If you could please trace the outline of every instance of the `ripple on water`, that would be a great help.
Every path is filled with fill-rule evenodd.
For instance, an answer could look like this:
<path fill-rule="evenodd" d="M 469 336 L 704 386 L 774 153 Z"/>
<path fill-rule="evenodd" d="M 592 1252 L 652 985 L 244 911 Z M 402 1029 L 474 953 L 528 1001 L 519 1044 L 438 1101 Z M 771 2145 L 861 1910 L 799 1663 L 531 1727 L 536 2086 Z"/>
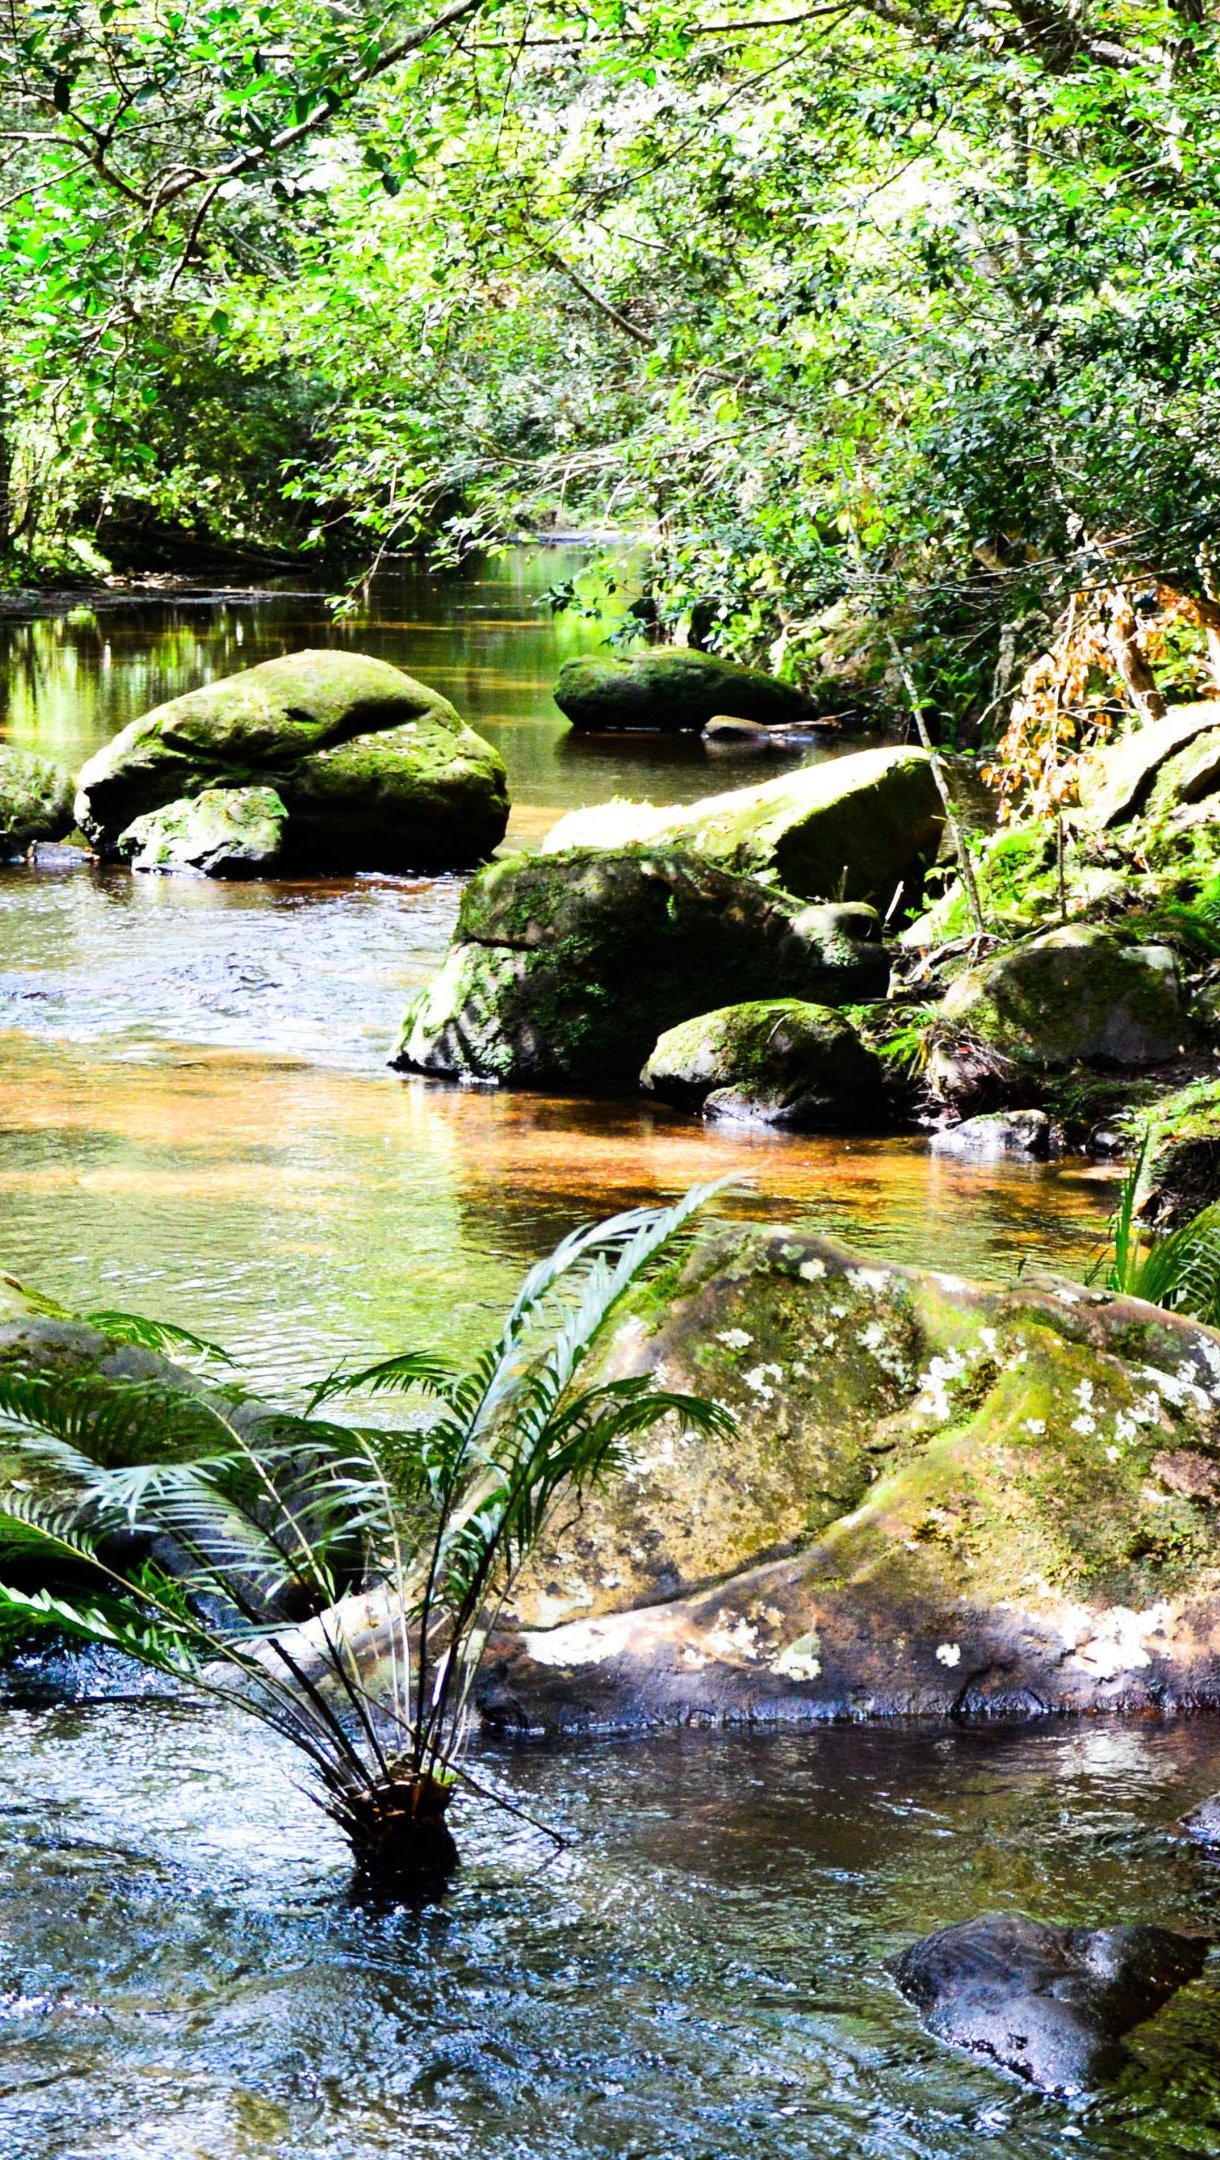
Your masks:
<path fill-rule="evenodd" d="M 1220 2136 L 1220 1996 L 1214 1974 L 1185 1993 L 1135 2043 L 1131 2067 L 1108 2096 L 1069 2108 L 1043 2099 L 926 2038 L 883 1974 L 883 1961 L 920 1932 L 986 1908 L 1013 1904 L 1064 1921 L 1154 1919 L 1197 1927 L 1215 1917 L 1220 1880 L 1171 1830 L 1177 1815 L 1216 1779 L 1208 1727 L 919 1733 L 842 1730 L 779 1737 L 692 1735 L 513 1756 L 497 1765 L 521 1799 L 575 1839 L 558 1860 L 531 1834 L 508 1836 L 479 1802 L 463 1828 L 467 1862 L 445 1907 L 420 1914 L 353 1911 L 342 1842 L 291 1783 L 280 1743 L 184 1704 L 142 1702 L 7 1711 L 0 1769 L 0 1877 L 5 1943 L 0 2009 L 0 2086 L 10 2160 L 143 2160 L 202 2153 L 210 2160 L 361 2160 L 413 2151 L 504 2160 L 603 2160 L 613 2156 L 954 2160 L 987 2146 L 1001 2160 L 1149 2160 L 1214 2151 Z M 1145 1824 L 1145 1837 L 1099 1847 L 1088 1824 L 1116 1808 Z"/>

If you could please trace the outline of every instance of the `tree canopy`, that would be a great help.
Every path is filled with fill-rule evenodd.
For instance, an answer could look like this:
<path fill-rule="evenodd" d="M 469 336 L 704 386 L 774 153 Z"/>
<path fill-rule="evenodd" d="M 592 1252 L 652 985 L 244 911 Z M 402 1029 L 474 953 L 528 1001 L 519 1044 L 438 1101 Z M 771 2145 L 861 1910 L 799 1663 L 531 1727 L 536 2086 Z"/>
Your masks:
<path fill-rule="evenodd" d="M 650 594 L 658 622 L 790 671 L 876 666 L 877 624 L 903 619 L 942 714 L 978 720 L 1073 592 L 1106 594 L 1111 627 L 1149 591 L 1171 595 L 1198 648 L 1220 621 L 1211 566 L 1220 528 L 1220 25 L 1201 0 L 459 0 L 435 13 L 382 0 L 7 0 L 0 37 L 0 274 L 6 332 L 0 366 L 0 540 L 11 552 L 162 524 L 214 539 L 352 555 L 577 527 L 651 538 Z"/>

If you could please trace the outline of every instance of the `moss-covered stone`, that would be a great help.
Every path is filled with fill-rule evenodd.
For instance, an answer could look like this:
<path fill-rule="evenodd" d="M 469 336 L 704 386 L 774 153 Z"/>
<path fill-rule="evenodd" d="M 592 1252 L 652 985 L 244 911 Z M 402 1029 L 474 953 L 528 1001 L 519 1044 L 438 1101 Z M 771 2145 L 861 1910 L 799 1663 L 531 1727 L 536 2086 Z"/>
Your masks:
<path fill-rule="evenodd" d="M 940 842 L 944 821 L 930 763 L 923 751 L 891 747 L 823 761 L 763 783 L 676 806 L 617 802 L 569 814 L 547 836 L 546 851 L 643 843 L 689 848 L 726 868 L 775 880 L 789 892 L 809 898 L 862 900 L 888 909 L 899 884 L 914 894 Z"/>
<path fill-rule="evenodd" d="M 1204 1079 L 1160 1098 L 1147 1119 L 1150 1137 L 1140 1214 L 1161 1230 L 1172 1228 L 1220 1200 L 1220 1080 Z"/>
<path fill-rule="evenodd" d="M 554 690 L 555 702 L 574 728 L 583 731 L 622 731 L 699 732 L 714 716 L 724 715 L 768 725 L 789 724 L 811 716 L 813 708 L 797 688 L 761 671 L 694 650 L 674 649 L 653 651 L 628 660 L 585 655 L 564 664 Z"/>
<path fill-rule="evenodd" d="M 1153 1065 L 1174 1056 L 1187 1031 L 1175 959 L 1167 946 L 1124 946 L 1108 932 L 1094 925 L 1072 924 L 1005 949 L 959 975 L 944 997 L 938 1034 L 929 1062 L 929 1074 L 940 1092 L 957 1101 L 965 1098 L 953 1075 L 962 1036 L 982 1044 L 1016 1068 L 1040 1072 L 1090 1064 L 1131 1068 Z"/>
<path fill-rule="evenodd" d="M 708 1441 L 665 1426 L 641 1448 L 632 1468 L 551 1541 L 520 1593 L 517 1635 L 494 1681 L 500 1705 L 516 1696 L 533 1722 L 610 1724 L 676 1716 L 772 1717 L 1078 1710 L 1220 1700 L 1220 1335 L 1186 1319 L 1075 1286 L 997 1288 L 862 1259 L 801 1226 L 733 1226 L 702 1242 L 662 1285 L 639 1295 L 601 1369 L 618 1377 L 643 1372 L 729 1403 L 739 1418 L 733 1437 Z"/>
<path fill-rule="evenodd" d="M 131 723 L 86 765 L 79 778 L 75 815 L 90 839 L 108 852 L 137 817 L 212 787 L 274 787 L 289 813 L 285 853 L 298 868 L 429 870 L 468 866 L 487 856 L 503 836 L 507 820 L 507 781 L 499 755 L 466 725 L 445 698 L 380 660 L 328 649 L 290 655 L 189 693 Z"/>
<path fill-rule="evenodd" d="M 1220 701 L 1209 701 L 1173 706 L 1162 721 L 1134 730 L 1094 754 L 1081 775 L 1079 822 L 1095 831 L 1125 823 L 1145 807 L 1163 767 L 1196 738 L 1220 727 Z"/>
<path fill-rule="evenodd" d="M 633 1091 L 646 1058 L 664 1030 L 706 1008 L 709 997 L 726 1005 L 759 996 L 795 996 L 827 1004 L 859 995 L 861 982 L 886 965 L 883 948 L 844 938 L 840 925 L 746 878 L 732 876 L 693 855 L 664 847 L 617 850 L 574 850 L 559 856 L 505 858 L 488 867 L 465 889 L 451 951 L 438 977 L 414 1000 L 407 1013 L 396 1061 L 403 1069 L 525 1085 L 611 1091 Z"/>
<path fill-rule="evenodd" d="M 885 1122 L 883 1066 L 842 1013 L 828 1007 L 789 999 L 746 1003 L 706 1013 L 663 1034 L 640 1075 L 644 1091 L 715 1120 L 743 1121 L 804 1129 L 868 1130 Z"/>
<path fill-rule="evenodd" d="M 63 838 L 71 829 L 73 821 L 73 790 L 70 775 L 50 760 L 8 745 L 0 745 L 0 859 L 22 856 L 37 841 Z"/>
<path fill-rule="evenodd" d="M 192 872 L 223 878 L 242 878 L 272 873 L 280 863 L 287 812 L 279 796 L 270 788 L 210 789 L 193 798 L 179 800 L 134 821 L 118 838 L 116 852 L 139 871 Z"/>

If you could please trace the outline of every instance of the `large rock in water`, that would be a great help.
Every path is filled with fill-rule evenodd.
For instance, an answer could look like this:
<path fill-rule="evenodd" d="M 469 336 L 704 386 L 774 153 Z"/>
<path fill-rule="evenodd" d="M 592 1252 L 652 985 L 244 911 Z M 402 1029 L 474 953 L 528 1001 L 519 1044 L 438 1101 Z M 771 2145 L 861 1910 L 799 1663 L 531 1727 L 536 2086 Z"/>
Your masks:
<path fill-rule="evenodd" d="M 483 1715 L 495 1725 L 555 1732 L 698 1721 L 789 1722 L 911 1715 L 959 1719 L 1220 1707 L 1220 1503 L 1207 1497 L 1207 1473 L 1220 1465 L 1220 1332 L 1150 1306 L 1075 1287 L 989 1286 L 858 1256 L 804 1226 L 736 1225 L 719 1229 L 636 1301 L 598 1367 L 605 1376 L 644 1374 L 728 1403 L 739 1421 L 729 1437 L 693 1437 L 671 1421 L 640 1444 L 626 1472 L 543 1542 L 479 1686 Z M 370 1675 L 387 1651 L 376 1605 L 356 1618 Z"/>
<path fill-rule="evenodd" d="M 733 790 L 681 806 L 616 802 L 572 813 L 555 826 L 543 844 L 546 852 L 637 843 L 688 848 L 725 868 L 773 878 L 788 891 L 807 898 L 861 900 L 888 909 L 897 887 L 905 883 L 914 893 L 937 850 L 943 829 L 943 813 L 930 762 L 921 750 L 894 748 L 862 752 L 822 762 L 747 788 Z"/>
<path fill-rule="evenodd" d="M 1091 1930 L 1042 1924 L 1019 1914 L 997 1912 L 942 1930 L 910 1947 L 891 1967 L 900 1988 L 938 2038 L 988 2056 L 1045 2090 L 1067 2095 L 1087 2091 L 1122 2068 L 1124 2035 L 1151 2017 L 1182 1987 L 1198 1977 L 1206 1964 L 1211 1940 L 1154 1926 L 1130 1925 Z"/>
<path fill-rule="evenodd" d="M 281 862 L 287 813 L 279 796 L 270 788 L 208 789 L 195 798 L 179 800 L 134 821 L 119 837 L 116 852 L 130 860 L 133 869 L 142 871 L 191 872 L 229 879 L 271 874 Z"/>
<path fill-rule="evenodd" d="M 79 777 L 75 816 L 93 843 L 108 853 L 136 818 L 209 788 L 274 787 L 289 814 L 284 855 L 297 868 L 431 870 L 469 866 L 486 857 L 504 835 L 508 811 L 505 771 L 498 754 L 465 724 L 445 698 L 384 662 L 362 655 L 326 649 L 292 654 L 189 693 L 135 720 L 89 761 Z"/>
<path fill-rule="evenodd" d="M 71 830 L 73 819 L 73 790 L 70 775 L 50 760 L 9 745 L 0 745 L 0 860 L 21 857 L 37 841 L 61 838 Z"/>
<path fill-rule="evenodd" d="M 644 1092 L 717 1120 L 775 1125 L 796 1129 L 875 1130 L 884 1120 L 884 1072 L 879 1058 L 865 1046 L 849 1020 L 832 1008 L 789 999 L 735 1005 L 700 1016 L 662 1034 L 640 1076 Z"/>
<path fill-rule="evenodd" d="M 717 1000 L 727 1004 L 758 996 L 794 996 L 824 1003 L 859 994 L 862 970 L 885 964 L 882 948 L 847 942 L 820 909 L 803 910 L 785 896 L 673 849 L 649 848 L 506 858 L 486 868 L 464 892 L 452 947 L 440 974 L 409 1006 L 395 1062 L 400 1068 L 445 1077 L 601 1092 L 632 1091 L 659 1035 Z"/>
<path fill-rule="evenodd" d="M 769 725 L 787 724 L 811 717 L 811 705 L 797 689 L 764 672 L 693 650 L 677 649 L 651 652 L 630 660 L 585 656 L 568 661 L 562 668 L 554 692 L 555 702 L 577 731 L 624 731 L 699 732 L 717 714 Z"/>
<path fill-rule="evenodd" d="M 959 976 L 946 993 L 928 1066 L 929 1081 L 944 1097 L 963 1104 L 975 1098 L 983 1083 L 972 1046 L 981 1043 L 1020 1076 L 1039 1075 L 1080 1065 L 1135 1069 L 1163 1062 L 1177 1054 L 1188 1029 L 1174 956 L 1168 946 L 1125 946 L 1103 928 L 1085 924 L 1062 927 L 1001 950 Z"/>

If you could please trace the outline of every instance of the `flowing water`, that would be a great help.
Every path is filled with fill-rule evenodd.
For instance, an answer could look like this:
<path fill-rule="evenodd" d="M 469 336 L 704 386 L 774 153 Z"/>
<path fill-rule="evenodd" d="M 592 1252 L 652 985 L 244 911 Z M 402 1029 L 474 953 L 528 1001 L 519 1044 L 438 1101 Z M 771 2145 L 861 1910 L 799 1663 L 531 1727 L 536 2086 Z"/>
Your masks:
<path fill-rule="evenodd" d="M 693 1736 L 507 1758 L 500 1774 L 576 1841 L 557 1861 L 528 1843 L 503 1856 L 501 1822 L 471 1822 L 468 1865 L 444 1910 L 370 1918 L 347 1908 L 343 1851 L 292 1786 L 272 1741 L 154 1698 L 42 1701 L 36 1693 L 0 1712 L 0 2146 L 4 2160 L 357 2160 L 388 2153 L 524 2160 L 877 2154 L 879 2160 L 1210 2153 L 1220 2150 L 1215 1988 L 1201 1983 L 1161 2017 L 1117 2091 L 1081 2109 L 1039 2100 L 923 2039 L 880 1969 L 883 1956 L 934 1922 L 1009 1903 L 1055 1918 L 1212 1920 L 1218 1880 L 1169 1832 L 1177 1813 L 1220 1779 L 1209 1729 Z M 405 1343 L 482 1340 L 525 1264 L 577 1220 L 729 1169 L 753 1185 L 737 1206 L 778 1219 L 800 1212 L 866 1250 L 1007 1280 L 1024 1261 L 1078 1271 L 1099 1240 L 1110 1189 L 1082 1168 L 980 1170 L 933 1160 L 921 1142 L 720 1135 L 645 1105 L 467 1093 L 390 1075 L 385 1064 L 402 1004 L 443 953 L 457 907 L 458 883 L 378 878 L 233 887 L 81 867 L 0 870 L 0 1266 L 79 1306 L 119 1303 L 177 1318 L 229 1343 L 264 1388 Z M 135 713 L 194 684 L 310 642 L 350 641 L 432 681 L 504 752 L 516 837 L 529 845 L 565 809 L 619 792 L 685 800 L 755 774 L 690 744 L 573 742 L 549 699 L 560 660 L 604 634 L 598 624 L 551 617 L 537 597 L 578 565 L 556 550 L 486 564 L 460 579 L 382 578 L 365 613 L 334 628 L 320 593 L 164 594 L 0 623 L 0 733 L 76 764 Z"/>

